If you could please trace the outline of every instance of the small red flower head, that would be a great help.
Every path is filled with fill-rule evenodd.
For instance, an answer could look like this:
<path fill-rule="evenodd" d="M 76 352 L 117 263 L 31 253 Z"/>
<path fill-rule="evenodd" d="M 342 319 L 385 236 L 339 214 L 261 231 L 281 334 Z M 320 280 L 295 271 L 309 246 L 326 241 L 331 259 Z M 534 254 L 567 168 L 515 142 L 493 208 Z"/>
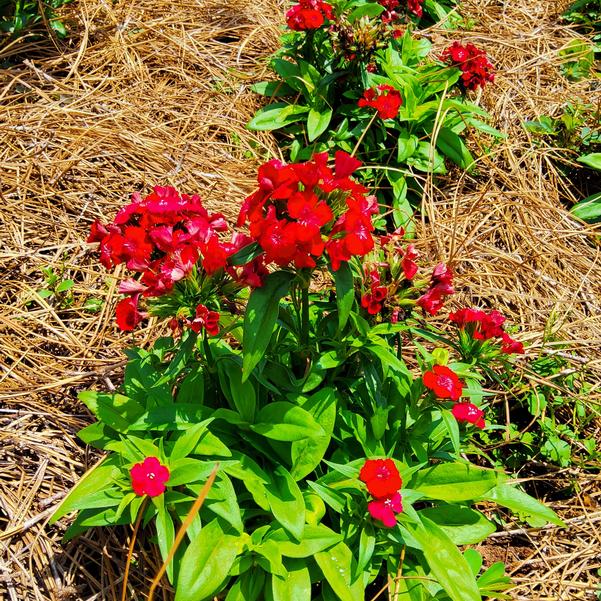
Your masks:
<path fill-rule="evenodd" d="M 483 418 L 484 412 L 473 404 L 468 402 L 461 402 L 455 404 L 452 410 L 452 413 L 456 420 L 461 423 L 470 423 L 481 429 L 485 428 L 485 422 Z"/>
<path fill-rule="evenodd" d="M 163 493 L 166 488 L 165 484 L 169 479 L 170 473 L 167 467 L 162 465 L 157 458 L 152 456 L 147 458 L 141 463 L 137 463 L 131 468 L 130 473 L 133 489 L 136 494 L 140 496 L 147 495 L 151 497 L 157 496 Z"/>
<path fill-rule="evenodd" d="M 523 343 L 515 340 L 509 335 L 505 331 L 502 334 L 502 345 L 501 349 L 503 353 L 508 354 L 524 354 L 524 348 Z"/>
<path fill-rule="evenodd" d="M 219 324 L 220 314 L 215 311 L 210 311 L 204 304 L 200 304 L 196 307 L 194 320 L 190 320 L 186 323 L 192 330 L 198 334 L 203 328 L 208 334 L 212 336 L 219 334 Z"/>
<path fill-rule="evenodd" d="M 425 373 L 422 379 L 425 386 L 434 392 L 437 397 L 443 399 L 448 398 L 456 402 L 462 395 L 463 385 L 457 375 L 448 367 L 440 365 L 434 365 L 432 370 Z"/>
<path fill-rule="evenodd" d="M 387 527 L 391 528 L 396 525 L 396 519 L 395 514 L 401 513 L 403 511 L 401 494 L 398 491 L 389 496 L 374 500 L 368 503 L 368 510 L 372 518 L 379 520 Z"/>
<path fill-rule="evenodd" d="M 370 494 L 377 499 L 382 499 L 394 494 L 401 488 L 402 481 L 393 459 L 376 459 L 374 460 L 367 460 L 360 471 L 359 478 L 365 483 Z"/>
<path fill-rule="evenodd" d="M 116 319 L 118 327 L 123 331 L 133 331 L 136 326 L 142 319 L 142 315 L 138 309 L 138 304 L 139 294 L 122 299 L 116 306 Z"/>
<path fill-rule="evenodd" d="M 372 88 L 365 90 L 362 98 L 358 102 L 358 107 L 370 107 L 376 109 L 379 117 L 382 119 L 392 119 L 396 117 L 402 104 L 402 99 L 399 91 L 389 85 L 382 84 L 377 87 L 377 94 L 376 89 Z"/>

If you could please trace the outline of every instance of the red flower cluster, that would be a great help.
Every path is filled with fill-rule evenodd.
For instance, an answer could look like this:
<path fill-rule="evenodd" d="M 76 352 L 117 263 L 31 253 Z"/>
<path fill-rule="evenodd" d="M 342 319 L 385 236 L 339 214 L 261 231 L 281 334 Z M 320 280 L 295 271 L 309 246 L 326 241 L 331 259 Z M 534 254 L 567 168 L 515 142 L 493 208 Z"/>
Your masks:
<path fill-rule="evenodd" d="M 399 91 L 392 86 L 383 84 L 377 86 L 377 92 L 375 88 L 370 88 L 364 91 L 363 97 L 358 102 L 358 106 L 376 108 L 378 115 L 382 119 L 392 119 L 396 117 L 402 104 L 402 99 Z"/>
<path fill-rule="evenodd" d="M 368 505 L 368 511 L 373 518 L 382 522 L 385 526 L 390 528 L 396 526 L 396 519 L 395 515 L 402 512 L 402 500 L 399 490 L 402 485 L 402 480 L 393 459 L 366 460 L 360 472 L 359 477 L 366 485 L 369 492 L 374 498 Z"/>
<path fill-rule="evenodd" d="M 362 163 L 343 151 L 336 151 L 334 170 L 327 166 L 328 153 L 315 154 L 309 162 L 296 164 L 285 164 L 275 158 L 259 168 L 258 179 L 259 189 L 245 200 L 238 218 L 238 227 L 248 221 L 250 236 L 264 251 L 264 264 L 275 263 L 282 267 L 292 263 L 298 268 L 312 268 L 316 266 L 316 259 L 327 253 L 335 271 L 339 268 L 341 261 L 347 261 L 353 256 L 363 256 L 374 248 L 372 216 L 378 212 L 377 199 L 366 196 L 367 190 L 349 177 Z"/>
<path fill-rule="evenodd" d="M 326 18 L 333 19 L 333 7 L 329 4 L 320 0 L 300 0 L 299 4 L 295 5 L 287 11 L 286 16 L 287 25 L 291 30 L 299 31 L 316 29 L 322 26 Z"/>
<path fill-rule="evenodd" d="M 417 305 L 423 308 L 428 314 L 435 315 L 443 306 L 445 297 L 455 293 L 452 286 L 453 276 L 452 270 L 443 263 L 440 263 L 434 268 L 431 280 L 430 286 L 426 292 L 418 298 Z"/>
<path fill-rule="evenodd" d="M 458 42 L 454 42 L 451 46 L 444 51 L 440 58 L 446 63 L 457 67 L 462 71 L 461 82 L 466 89 L 473 90 L 480 86 L 483 87 L 487 82 L 494 82 L 494 67 L 489 61 L 484 51 L 469 43 L 464 46 Z"/>
<path fill-rule="evenodd" d="M 209 275 L 226 266 L 227 255 L 233 252 L 231 245 L 223 244 L 217 234 L 228 228 L 224 218 L 220 213 L 209 214 L 198 196 L 181 195 L 172 187 L 157 187 L 143 199 L 139 193 L 133 195 L 132 202 L 118 212 L 112 224 L 106 226 L 97 221 L 92 226 L 87 242 L 100 242 L 100 261 L 107 269 L 124 262 L 130 270 L 141 274 L 139 280 L 130 279 L 121 283 L 119 291 L 130 296 L 119 303 L 117 309 L 117 326 L 126 331 L 131 331 L 142 317 L 137 307 L 140 295 L 152 298 L 170 292 L 175 283 L 188 275 L 198 260 L 202 258 L 202 267 Z"/>
<path fill-rule="evenodd" d="M 130 475 L 134 492 L 140 496 L 146 495 L 153 497 L 161 495 L 166 489 L 165 483 L 169 480 L 170 473 L 167 467 L 162 465 L 157 457 L 146 457 L 142 463 L 138 463 L 133 466 L 130 471 Z"/>
<path fill-rule="evenodd" d="M 398 19 L 400 15 L 398 14 L 397 10 L 400 4 L 400 0 L 378 0 L 378 3 L 386 9 L 382 16 L 382 20 L 385 22 L 390 22 Z M 421 18 L 423 14 L 423 10 L 422 5 L 424 0 L 407 0 L 407 10 L 416 16 Z"/>
<path fill-rule="evenodd" d="M 466 402 L 457 402 L 452 409 L 452 413 L 458 423 L 470 423 L 481 429 L 485 428 L 484 412 L 472 403 Z"/>
<path fill-rule="evenodd" d="M 219 322 L 220 314 L 215 311 L 210 311 L 207 307 L 202 304 L 200 304 L 196 307 L 194 319 L 186 321 L 188 326 L 197 334 L 204 328 L 209 335 L 217 335 L 219 332 Z"/>
<path fill-rule="evenodd" d="M 361 299 L 361 304 L 363 308 L 365 308 L 370 315 L 374 315 L 381 311 L 383 307 L 383 302 L 386 298 L 388 294 L 388 287 L 381 285 L 380 275 L 377 270 L 373 270 L 368 273 L 368 277 L 370 281 L 370 292 L 363 295 Z"/>
<path fill-rule="evenodd" d="M 450 368 L 439 364 L 433 366 L 432 370 L 424 373 L 422 380 L 425 386 L 434 392 L 437 397 L 443 399 L 447 398 L 456 401 L 461 397 L 463 389 L 463 384 L 456 374 Z"/>
<path fill-rule="evenodd" d="M 481 310 L 469 308 L 464 308 L 449 314 L 449 320 L 457 325 L 461 329 L 467 331 L 475 340 L 488 340 L 496 338 L 501 340 L 501 352 L 508 354 L 524 354 L 524 349 L 523 344 L 515 340 L 503 330 L 503 325 L 506 320 L 505 316 L 495 310 L 488 313 Z"/>
<path fill-rule="evenodd" d="M 470 402 L 458 402 L 463 392 L 463 384 L 457 375 L 448 366 L 434 365 L 431 371 L 427 371 L 422 378 L 423 383 L 428 389 L 432 390 L 437 397 L 443 399 L 449 399 L 455 402 L 451 412 L 458 422 L 463 423 L 471 423 L 482 430 L 485 427 L 484 412 Z"/>

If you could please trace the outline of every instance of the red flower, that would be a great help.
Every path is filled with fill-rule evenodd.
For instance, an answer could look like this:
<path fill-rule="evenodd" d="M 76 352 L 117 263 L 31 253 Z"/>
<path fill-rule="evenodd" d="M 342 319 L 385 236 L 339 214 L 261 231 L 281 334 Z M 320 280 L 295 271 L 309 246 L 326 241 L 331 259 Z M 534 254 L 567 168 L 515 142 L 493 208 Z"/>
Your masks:
<path fill-rule="evenodd" d="M 434 392 L 437 397 L 443 399 L 448 398 L 456 402 L 460 398 L 463 390 L 463 384 L 455 373 L 448 367 L 440 365 L 434 365 L 432 371 L 428 371 L 423 375 L 422 380 L 425 386 Z"/>
<path fill-rule="evenodd" d="M 502 334 L 502 345 L 501 349 L 503 353 L 510 354 L 524 354 L 525 350 L 524 349 L 523 343 L 515 340 L 504 331 Z"/>
<path fill-rule="evenodd" d="M 198 333 L 203 329 L 205 329 L 209 335 L 217 335 L 219 332 L 219 322 L 220 314 L 214 311 L 210 311 L 207 307 L 202 304 L 199 304 L 196 309 L 194 319 L 186 323 L 194 332 Z"/>
<path fill-rule="evenodd" d="M 453 415 L 459 423 L 470 423 L 481 429 L 485 428 L 485 422 L 483 418 L 484 412 L 473 404 L 468 402 L 460 402 L 455 404 L 452 410 Z"/>
<path fill-rule="evenodd" d="M 136 326 L 142 319 L 142 314 L 139 312 L 138 307 L 139 294 L 122 299 L 116 306 L 116 316 L 117 326 L 123 331 L 133 331 Z"/>
<path fill-rule="evenodd" d="M 429 314 L 434 315 L 443 307 L 445 297 L 455 293 L 452 286 L 453 274 L 451 269 L 447 267 L 444 263 L 440 263 L 434 268 L 429 289 L 421 296 L 417 299 L 417 305 L 421 307 Z"/>
<path fill-rule="evenodd" d="M 300 31 L 320 28 L 326 18 L 331 19 L 333 15 L 333 9 L 331 5 L 325 2 L 318 0 L 300 0 L 300 3 L 295 5 L 289 9 L 286 16 L 287 23 L 291 30 Z"/>
<path fill-rule="evenodd" d="M 466 89 L 474 90 L 478 87 L 482 87 L 488 82 L 494 82 L 494 68 L 487 58 L 486 53 L 470 43 L 463 46 L 458 42 L 454 42 L 450 47 L 445 50 L 441 56 L 442 60 L 447 63 L 458 68 L 462 71 L 461 82 Z"/>
<path fill-rule="evenodd" d="M 359 478 L 365 483 L 370 494 L 377 499 L 382 499 L 388 497 L 396 492 L 401 488 L 402 481 L 393 459 L 376 459 L 374 460 L 367 460 L 360 471 Z"/>
<path fill-rule="evenodd" d="M 372 518 L 379 520 L 387 527 L 392 528 L 397 524 L 395 515 L 403 511 L 401 494 L 397 491 L 391 495 L 383 498 L 374 500 L 368 503 L 368 510 Z"/>
<path fill-rule="evenodd" d="M 417 273 L 418 267 L 414 260 L 420 255 L 415 248 L 414 244 L 409 244 L 406 249 L 401 263 L 404 275 L 407 280 L 412 280 Z"/>
<path fill-rule="evenodd" d="M 423 16 L 423 10 L 422 5 L 424 0 L 407 0 L 407 7 L 408 11 L 420 18 Z"/>
<path fill-rule="evenodd" d="M 133 489 L 136 494 L 140 496 L 147 495 L 151 497 L 157 496 L 163 493 L 166 488 L 165 484 L 170 477 L 170 473 L 167 467 L 162 465 L 156 457 L 146 457 L 142 463 L 137 463 L 131 468 L 130 473 Z"/>
<path fill-rule="evenodd" d="M 376 89 L 372 88 L 365 90 L 362 98 L 358 102 L 358 107 L 367 107 L 376 108 L 378 115 L 381 119 L 393 119 L 398 115 L 399 109 L 402 103 L 400 92 L 393 87 L 389 85 L 382 84 L 377 86 L 377 90 L 382 93 L 376 94 Z"/>

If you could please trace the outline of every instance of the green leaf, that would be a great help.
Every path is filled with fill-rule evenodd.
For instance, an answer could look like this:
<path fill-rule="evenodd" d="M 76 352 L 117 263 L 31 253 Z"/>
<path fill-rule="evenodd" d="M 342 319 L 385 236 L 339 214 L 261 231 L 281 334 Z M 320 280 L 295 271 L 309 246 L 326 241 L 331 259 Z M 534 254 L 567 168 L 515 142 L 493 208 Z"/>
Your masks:
<path fill-rule="evenodd" d="M 459 545 L 477 544 L 487 538 L 490 534 L 496 530 L 496 526 L 479 512 L 466 507 L 461 507 L 453 505 L 443 505 L 424 509 L 418 512 L 420 516 L 424 516 L 438 525 L 447 535 L 454 544 Z"/>
<path fill-rule="evenodd" d="M 301 407 L 284 401 L 270 403 L 257 414 L 257 423 L 250 426 L 252 430 L 270 439 L 282 441 L 293 441 L 327 435 L 310 413 Z"/>
<path fill-rule="evenodd" d="M 160 495 L 152 499 L 157 509 L 156 521 L 157 537 L 158 544 L 162 559 L 165 560 L 173 544 L 175 536 L 175 529 L 172 517 L 166 509 L 164 505 L 164 496 Z M 169 581 L 173 583 L 174 569 L 174 563 L 172 560 L 167 567 L 167 574 Z"/>
<path fill-rule="evenodd" d="M 326 131 L 330 123 L 333 113 L 332 109 L 328 108 L 319 111 L 313 108 L 310 109 L 307 121 L 307 133 L 309 142 L 313 142 L 317 138 Z"/>
<path fill-rule="evenodd" d="M 318 525 L 305 525 L 303 537 L 300 542 L 290 540 L 289 534 L 285 530 L 281 529 L 274 531 L 270 536 L 271 539 L 277 542 L 281 553 L 284 557 L 295 558 L 308 558 L 341 542 L 342 536 L 324 525 L 320 524 Z"/>
<path fill-rule="evenodd" d="M 93 391 L 83 391 L 79 393 L 78 397 L 99 420 L 119 432 L 123 433 L 127 432 L 129 426 L 133 423 L 144 413 L 144 409 L 140 403 L 126 396 L 119 394 L 106 394 Z"/>
<path fill-rule="evenodd" d="M 481 596 L 475 579 L 467 562 L 457 547 L 437 524 L 425 517 L 421 517 L 421 523 L 410 531 L 420 544 L 426 560 L 433 574 L 452 601 L 481 601 Z"/>
<path fill-rule="evenodd" d="M 419 492 L 426 498 L 441 500 L 451 503 L 478 499 L 494 488 L 505 477 L 494 470 L 477 467 L 471 464 L 459 463 L 443 463 L 419 470 L 414 476 L 409 487 Z"/>
<path fill-rule="evenodd" d="M 208 419 L 203 422 L 198 423 L 179 435 L 169 455 L 170 460 L 174 460 L 184 458 L 191 454 L 205 432 L 207 428 Z"/>
<path fill-rule="evenodd" d="M 590 196 L 579 202 L 571 208 L 571 213 L 576 217 L 588 223 L 596 223 L 601 221 L 601 191 Z"/>
<path fill-rule="evenodd" d="M 182 558 L 175 596 L 175 601 L 202 601 L 206 599 L 211 599 L 213 594 L 217 592 L 224 582 L 235 559 L 240 550 L 241 542 L 238 537 L 225 533 L 220 526 L 219 521 L 216 519 L 203 527 L 199 536 L 192 540 Z"/>
<path fill-rule="evenodd" d="M 352 24 L 363 17 L 374 17 L 379 15 L 385 10 L 384 6 L 377 3 L 368 3 L 360 5 L 356 8 L 349 14 L 348 18 L 348 22 Z"/>
<path fill-rule="evenodd" d="M 273 330 L 277 320 L 280 299 L 287 294 L 294 274 L 286 271 L 278 271 L 268 275 L 265 279 L 262 287 L 254 289 L 251 294 L 247 305 L 243 331 L 243 381 L 245 381 L 264 354 L 269 344 Z"/>
<path fill-rule="evenodd" d="M 442 127 L 439 132 L 436 142 L 436 146 L 450 159 L 456 164 L 462 168 L 468 170 L 473 166 L 474 160 L 471 154 L 460 137 L 449 128 Z"/>
<path fill-rule="evenodd" d="M 69 290 L 75 285 L 74 281 L 70 279 L 66 279 L 59 283 L 56 287 L 56 292 L 59 293 L 65 292 Z"/>
<path fill-rule="evenodd" d="M 353 581 L 353 575 L 355 571 L 354 558 L 349 548 L 342 541 L 329 550 L 317 553 L 315 559 L 329 584 L 341 601 L 364 601 L 364 588 L 362 579 L 358 578 Z"/>
<path fill-rule="evenodd" d="M 338 324 L 339 332 L 342 332 L 348 320 L 349 315 L 354 303 L 355 297 L 353 274 L 349 263 L 345 261 L 341 263 L 337 271 L 331 271 L 335 283 L 336 291 L 336 299 L 338 311 Z"/>
<path fill-rule="evenodd" d="M 294 95 L 295 91 L 294 89 L 284 82 L 280 81 L 271 81 L 269 82 L 259 82 L 251 86 L 251 90 L 256 93 L 264 96 L 273 97 L 289 96 Z"/>
<path fill-rule="evenodd" d="M 271 104 L 258 111 L 248 124 L 248 129 L 260 131 L 269 131 L 278 129 L 290 124 L 304 119 L 305 115 L 309 110 L 309 107 L 296 105 L 280 102 Z"/>
<path fill-rule="evenodd" d="M 287 470 L 281 466 L 277 466 L 272 474 L 266 476 L 271 480 L 265 490 L 270 507 L 275 518 L 292 536 L 298 540 L 302 540 L 305 526 L 305 506 L 302 494 L 297 484 Z"/>
<path fill-rule="evenodd" d="M 577 161 L 586 165 L 596 170 L 601 170 L 601 153 L 590 153 L 592 154 L 583 155 L 578 157 Z"/>
<path fill-rule="evenodd" d="M 286 577 L 282 578 L 276 575 L 272 579 L 272 587 L 273 601 L 311 601 L 311 580 L 308 568 L 300 560 L 289 560 L 286 564 L 288 573 Z"/>
<path fill-rule="evenodd" d="M 118 455 L 113 455 L 85 473 L 75 487 L 68 494 L 56 510 L 50 520 L 50 524 L 54 524 L 57 520 L 78 508 L 85 506 L 85 499 L 110 486 L 116 477 L 120 474 L 120 470 L 115 464 L 118 460 Z"/>
<path fill-rule="evenodd" d="M 247 380 L 243 380 L 243 374 L 240 365 L 230 360 L 219 361 L 219 369 L 223 371 L 227 378 L 227 386 L 231 394 L 231 398 L 236 409 L 245 421 L 250 423 L 254 422 L 256 406 L 256 394 L 253 384 Z"/>
<path fill-rule="evenodd" d="M 263 590 L 265 581 L 265 571 L 255 566 L 254 568 L 245 572 L 239 576 L 229 590 L 225 601 L 258 601 Z"/>
<path fill-rule="evenodd" d="M 556 515 L 554 511 L 529 495 L 515 487 L 508 484 L 500 484 L 481 496 L 479 500 L 486 500 L 493 501 L 523 516 L 529 523 L 532 522 L 534 526 L 539 527 L 541 521 L 548 522 L 561 526 L 565 526 L 565 523 Z"/>
<path fill-rule="evenodd" d="M 307 476 L 318 466 L 325 454 L 330 442 L 336 418 L 336 393 L 334 389 L 328 387 L 320 390 L 303 403 L 302 408 L 311 414 L 324 432 L 324 436 L 316 435 L 292 442 L 291 455 L 292 462 L 291 475 L 297 481 Z"/>

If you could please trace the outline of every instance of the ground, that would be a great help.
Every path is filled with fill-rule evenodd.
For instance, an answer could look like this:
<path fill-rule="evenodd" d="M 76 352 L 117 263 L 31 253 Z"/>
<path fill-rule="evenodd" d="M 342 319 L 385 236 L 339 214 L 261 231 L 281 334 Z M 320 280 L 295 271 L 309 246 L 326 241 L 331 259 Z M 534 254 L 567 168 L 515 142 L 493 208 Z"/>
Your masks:
<path fill-rule="evenodd" d="M 123 366 L 122 348 L 132 341 L 141 346 L 156 337 L 159 327 L 152 322 L 128 341 L 115 329 L 113 315 L 117 294 L 115 280 L 107 277 L 85 237 L 94 218 L 110 218 L 134 191 L 169 183 L 184 191 L 201 193 L 209 208 L 233 215 L 252 186 L 258 163 L 279 153 L 271 136 L 249 132 L 244 127 L 259 104 L 248 85 L 267 76 L 267 56 L 276 48 L 284 3 L 273 0 L 201 1 L 161 0 L 114 4 L 100 0 L 80 0 L 68 9 L 72 33 L 66 42 L 22 42 L 0 51 L 8 67 L 0 74 L 0 233 L 0 441 L 0 598 L 22 601 L 118 599 L 128 537 L 127 530 L 94 532 L 66 546 L 59 542 L 66 522 L 51 527 L 46 524 L 56 505 L 82 473 L 99 460 L 76 439 L 76 431 L 92 419 L 77 399 L 77 391 L 92 386 L 110 389 L 119 383 Z M 597 377 L 601 372 L 601 259 L 595 231 L 570 217 L 565 204 L 577 199 L 578 189 L 566 187 L 548 151 L 535 145 L 521 123 L 544 114 L 556 114 L 567 98 L 601 103 L 598 81 L 570 82 L 561 76 L 559 50 L 578 34 L 558 20 L 565 3 L 548 0 L 464 0 L 461 10 L 472 27 L 460 36 L 486 48 L 498 70 L 496 82 L 477 97 L 507 138 L 485 154 L 480 148 L 478 176 L 451 174 L 447 181 L 429 182 L 419 226 L 421 251 L 433 258 L 455 263 L 461 301 L 498 307 L 519 324 L 531 356 L 555 350 L 550 340 L 561 341 L 563 351 Z M 601 477 L 585 467 L 543 468 L 518 475 L 565 519 L 568 527 L 533 530 L 510 524 L 481 547 L 487 562 L 505 560 L 516 584 L 509 594 L 515 599 L 559 600 L 596 599 L 601 561 Z M 157 566 L 156 557 L 139 553 L 132 575 L 133 599 L 141 599 Z M 75 283 L 68 291 L 45 298 L 39 294 L 52 274 Z M 456 35 L 439 27 L 422 32 L 441 48 Z M 599 403 L 599 387 L 593 386 L 589 402 Z"/>

